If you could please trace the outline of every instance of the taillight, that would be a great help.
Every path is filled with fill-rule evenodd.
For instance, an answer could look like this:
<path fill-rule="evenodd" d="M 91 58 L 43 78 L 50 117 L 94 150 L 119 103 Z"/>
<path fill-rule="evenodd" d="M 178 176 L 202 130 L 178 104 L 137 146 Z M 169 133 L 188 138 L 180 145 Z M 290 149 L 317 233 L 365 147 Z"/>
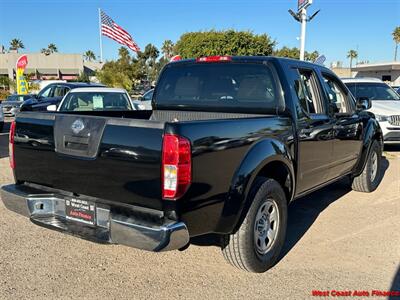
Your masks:
<path fill-rule="evenodd" d="M 15 128 L 16 124 L 14 120 L 11 124 L 10 128 L 9 137 L 9 153 L 10 167 L 13 169 L 15 169 L 15 165 L 14 148 L 14 144 Z"/>
<path fill-rule="evenodd" d="M 196 62 L 218 62 L 231 61 L 232 59 L 232 57 L 230 56 L 209 56 L 207 57 L 200 57 L 196 59 Z"/>
<path fill-rule="evenodd" d="M 181 136 L 170 134 L 165 134 L 163 139 L 162 160 L 162 198 L 170 200 L 175 200 L 183 196 L 191 183 L 191 146 L 189 140 Z"/>

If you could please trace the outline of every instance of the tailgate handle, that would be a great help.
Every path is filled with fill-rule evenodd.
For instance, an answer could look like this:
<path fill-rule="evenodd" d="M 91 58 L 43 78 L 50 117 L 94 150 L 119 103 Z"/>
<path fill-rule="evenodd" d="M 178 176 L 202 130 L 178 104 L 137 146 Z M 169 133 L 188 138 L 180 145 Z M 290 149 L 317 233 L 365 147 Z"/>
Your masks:
<path fill-rule="evenodd" d="M 79 150 L 83 151 L 88 149 L 89 143 L 89 138 L 87 137 L 80 137 L 64 135 L 64 146 L 66 149 Z"/>

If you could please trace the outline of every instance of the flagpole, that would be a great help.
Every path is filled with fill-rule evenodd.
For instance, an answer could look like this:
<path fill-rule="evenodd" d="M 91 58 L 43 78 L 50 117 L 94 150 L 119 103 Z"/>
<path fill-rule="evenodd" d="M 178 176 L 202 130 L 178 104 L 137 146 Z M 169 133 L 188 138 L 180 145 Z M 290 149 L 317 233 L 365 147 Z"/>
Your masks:
<path fill-rule="evenodd" d="M 99 33 L 100 49 L 100 62 L 103 62 L 103 57 L 102 40 L 101 23 L 101 12 L 100 8 L 98 8 L 99 24 Z"/>

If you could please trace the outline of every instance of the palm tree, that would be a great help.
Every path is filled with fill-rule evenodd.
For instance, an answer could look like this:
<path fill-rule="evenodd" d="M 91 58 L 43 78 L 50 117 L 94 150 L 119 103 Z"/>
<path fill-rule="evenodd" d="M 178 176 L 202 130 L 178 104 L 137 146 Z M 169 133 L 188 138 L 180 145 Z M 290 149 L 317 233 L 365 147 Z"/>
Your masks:
<path fill-rule="evenodd" d="M 400 26 L 399 26 L 395 28 L 392 34 L 394 42 L 395 42 L 395 53 L 394 60 L 397 61 L 397 56 L 398 46 L 400 43 Z"/>
<path fill-rule="evenodd" d="M 96 59 L 96 57 L 93 51 L 89 50 L 87 50 L 84 54 L 84 56 L 83 54 L 85 60 L 90 61 L 92 61 Z"/>
<path fill-rule="evenodd" d="M 18 49 L 23 49 L 24 47 L 24 45 L 20 39 L 15 38 L 11 40 L 10 45 L 10 50 L 16 50 L 18 53 Z"/>
<path fill-rule="evenodd" d="M 41 53 L 47 56 L 51 54 L 50 53 L 49 49 L 45 48 L 42 48 L 41 51 Z"/>
<path fill-rule="evenodd" d="M 170 40 L 165 40 L 163 43 L 161 50 L 163 54 L 165 59 L 169 59 L 173 56 L 174 46 L 173 42 Z"/>
<path fill-rule="evenodd" d="M 355 50 L 349 50 L 348 55 L 347 53 L 347 58 L 351 59 L 350 60 L 350 69 L 352 68 L 352 64 L 353 60 L 354 59 L 358 58 L 358 52 Z"/>
<path fill-rule="evenodd" d="M 47 48 L 49 50 L 50 54 L 53 53 L 58 52 L 57 46 L 55 44 L 51 43 L 50 43 Z"/>

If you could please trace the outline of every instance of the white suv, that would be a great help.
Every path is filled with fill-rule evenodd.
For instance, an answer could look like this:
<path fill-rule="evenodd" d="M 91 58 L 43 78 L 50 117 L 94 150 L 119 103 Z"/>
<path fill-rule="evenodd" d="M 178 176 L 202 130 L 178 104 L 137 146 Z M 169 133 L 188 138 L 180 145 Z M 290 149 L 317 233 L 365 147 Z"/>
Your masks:
<path fill-rule="evenodd" d="M 388 85 L 379 79 L 373 78 L 354 78 L 348 79 L 342 79 L 342 80 L 352 93 L 356 99 L 367 98 L 371 100 L 372 104 L 370 111 L 374 113 L 382 129 L 384 141 L 386 143 L 400 143 L 400 96 Z"/>

